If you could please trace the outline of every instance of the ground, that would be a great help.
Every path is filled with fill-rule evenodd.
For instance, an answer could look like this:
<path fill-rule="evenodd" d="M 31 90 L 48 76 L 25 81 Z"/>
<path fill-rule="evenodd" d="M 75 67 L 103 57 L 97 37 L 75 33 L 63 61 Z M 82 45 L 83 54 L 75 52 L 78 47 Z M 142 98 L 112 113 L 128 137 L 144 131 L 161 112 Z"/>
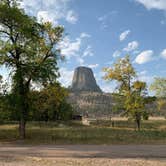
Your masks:
<path fill-rule="evenodd" d="M 0 166 L 38 166 L 36 165 L 44 166 L 52 166 L 56 164 L 56 166 L 87 166 L 85 165 L 92 166 L 107 166 L 111 165 L 118 166 L 131 166 L 129 165 L 140 166 L 148 165 L 155 166 L 166 166 L 166 145 L 109 145 L 111 146 L 105 145 L 52 145 L 28 146 L 22 145 L 24 146 L 16 145 L 0 145 Z"/>

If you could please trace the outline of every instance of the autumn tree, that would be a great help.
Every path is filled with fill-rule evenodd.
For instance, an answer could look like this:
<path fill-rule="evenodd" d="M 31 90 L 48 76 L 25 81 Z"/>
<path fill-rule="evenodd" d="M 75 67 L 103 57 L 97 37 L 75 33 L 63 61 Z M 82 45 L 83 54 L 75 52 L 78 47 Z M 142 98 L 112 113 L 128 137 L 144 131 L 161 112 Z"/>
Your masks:
<path fill-rule="evenodd" d="M 28 108 L 28 94 L 32 83 L 46 85 L 51 82 L 55 82 L 58 75 L 58 71 L 57 62 L 59 54 L 59 50 L 57 50 L 56 45 L 60 40 L 62 36 L 63 32 L 63 28 L 59 26 L 53 27 L 51 23 L 38 23 L 36 18 L 28 16 L 23 10 L 19 8 L 19 0 L 1 0 L 0 3 L 0 65 L 5 65 L 8 70 L 9 68 L 12 72 L 12 89 L 15 96 L 16 103 L 17 107 L 17 112 L 19 116 L 19 130 L 20 138 L 23 139 L 25 138 L 25 127 L 29 109 Z"/>
<path fill-rule="evenodd" d="M 121 106 L 120 110 L 121 109 L 125 110 L 125 112 L 124 114 L 134 119 L 137 125 L 137 128 L 140 129 L 140 122 L 143 115 L 145 105 L 144 98 L 146 94 L 146 84 L 147 83 L 136 80 L 136 74 L 135 70 L 132 65 L 130 61 L 130 57 L 128 56 L 118 60 L 117 62 L 113 64 L 113 67 L 110 67 L 104 68 L 104 72 L 106 73 L 104 77 L 105 80 L 116 81 L 118 85 L 116 89 L 118 90 L 117 94 L 115 95 L 117 100 L 117 107 Z"/>

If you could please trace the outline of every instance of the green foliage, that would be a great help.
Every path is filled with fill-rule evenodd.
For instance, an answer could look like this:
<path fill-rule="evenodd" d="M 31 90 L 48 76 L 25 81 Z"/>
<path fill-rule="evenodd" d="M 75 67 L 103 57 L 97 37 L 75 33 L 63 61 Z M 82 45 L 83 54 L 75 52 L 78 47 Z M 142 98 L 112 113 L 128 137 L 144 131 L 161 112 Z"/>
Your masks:
<path fill-rule="evenodd" d="M 32 111 L 30 112 L 31 120 L 46 121 L 64 120 L 68 120 L 72 118 L 72 112 L 73 114 L 72 107 L 67 103 L 66 99 L 68 95 L 68 91 L 64 88 L 59 85 L 60 84 L 54 83 L 44 88 L 43 90 L 39 91 L 35 91 L 30 93 L 31 105 L 31 109 Z"/>
<path fill-rule="evenodd" d="M 160 114 L 165 116 L 166 118 L 166 78 L 155 78 L 155 79 L 150 88 L 152 88 L 150 89 L 156 92 L 157 100 L 157 104 L 158 110 L 160 113 Z"/>
<path fill-rule="evenodd" d="M 155 79 L 150 88 L 152 88 L 150 89 L 156 92 L 156 96 L 162 98 L 166 98 L 166 78 L 155 78 Z"/>

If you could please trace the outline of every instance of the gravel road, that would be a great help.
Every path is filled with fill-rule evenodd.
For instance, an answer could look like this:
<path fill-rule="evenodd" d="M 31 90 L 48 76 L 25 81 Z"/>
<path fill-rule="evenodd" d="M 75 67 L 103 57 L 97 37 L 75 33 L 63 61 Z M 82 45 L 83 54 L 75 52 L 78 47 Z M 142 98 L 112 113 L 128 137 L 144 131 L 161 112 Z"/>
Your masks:
<path fill-rule="evenodd" d="M 46 145 L 38 146 L 4 145 L 0 145 L 0 166 L 113 166 L 148 166 L 146 165 L 153 166 L 166 166 L 166 145 Z"/>

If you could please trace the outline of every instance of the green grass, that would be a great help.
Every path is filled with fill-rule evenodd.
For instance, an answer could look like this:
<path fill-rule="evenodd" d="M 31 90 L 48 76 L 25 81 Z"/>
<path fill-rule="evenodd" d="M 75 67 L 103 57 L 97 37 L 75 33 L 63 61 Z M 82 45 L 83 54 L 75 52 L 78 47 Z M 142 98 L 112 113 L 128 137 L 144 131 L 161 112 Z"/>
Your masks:
<path fill-rule="evenodd" d="M 74 122 L 69 122 L 60 124 L 58 123 L 40 123 L 32 122 L 27 124 L 27 137 L 24 143 L 31 144 L 166 144 L 166 120 L 162 120 L 158 121 L 144 121 L 142 124 L 142 130 L 137 132 L 134 128 L 135 124 L 130 121 L 115 121 L 115 127 L 111 127 L 111 121 L 98 121 L 92 122 L 90 126 L 84 126 L 78 123 Z M 12 142 L 13 140 L 14 142 L 18 140 L 18 126 L 13 124 L 9 125 L 0 125 L 0 142 L 8 141 Z"/>

